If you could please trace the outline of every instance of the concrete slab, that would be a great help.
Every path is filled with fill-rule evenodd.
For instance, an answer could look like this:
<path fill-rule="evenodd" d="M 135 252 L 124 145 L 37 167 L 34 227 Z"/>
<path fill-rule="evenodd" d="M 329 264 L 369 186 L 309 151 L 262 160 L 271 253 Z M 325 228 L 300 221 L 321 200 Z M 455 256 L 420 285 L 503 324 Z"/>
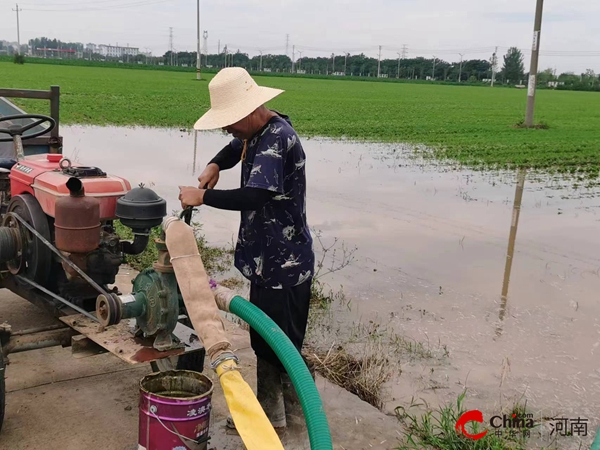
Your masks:
<path fill-rule="evenodd" d="M 72 358 L 70 348 L 55 347 L 11 355 L 6 382 L 8 390 L 6 416 L 0 438 L 0 448 L 14 450 L 43 448 L 47 450 L 96 449 L 137 450 L 139 380 L 152 371 L 149 365 L 131 366 L 110 353 L 81 359 Z M 355 396 L 321 378 L 316 379 L 324 403 L 332 434 L 335 449 L 395 449 L 401 427 L 395 418 L 387 416 Z M 228 410 L 216 375 L 205 368 L 204 372 L 215 384 L 209 448 L 217 450 L 236 450 L 245 448 L 236 432 L 224 428 Z M 15 330 L 29 328 L 53 320 L 32 304 L 4 290 L 0 292 L 0 322 L 8 320 Z M 240 361 L 241 374 L 254 390 L 256 383 L 255 371 L 256 363 L 247 332 L 232 323 L 227 323 L 228 332 Z M 285 449 L 310 449 L 306 430 L 290 429 L 282 438 Z M 119 279 L 119 287 L 125 292 L 129 292 L 129 281 L 134 271 L 124 270 Z"/>

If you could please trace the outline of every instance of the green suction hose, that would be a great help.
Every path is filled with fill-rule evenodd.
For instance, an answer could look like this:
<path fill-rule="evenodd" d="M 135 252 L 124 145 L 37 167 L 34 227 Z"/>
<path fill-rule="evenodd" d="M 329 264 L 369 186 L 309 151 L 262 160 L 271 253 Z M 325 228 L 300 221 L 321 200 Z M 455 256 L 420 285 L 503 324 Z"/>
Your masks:
<path fill-rule="evenodd" d="M 600 429 L 599 427 L 596 433 L 596 437 L 593 442 L 590 448 L 590 450 L 600 450 Z"/>
<path fill-rule="evenodd" d="M 238 316 L 257 332 L 267 343 L 279 358 L 288 373 L 300 400 L 306 420 L 310 443 L 312 450 L 333 450 L 329 427 L 321 399 L 312 377 L 304 361 L 294 345 L 277 324 L 272 321 L 262 310 L 241 297 L 235 296 L 231 301 L 229 305 L 230 312 Z"/>

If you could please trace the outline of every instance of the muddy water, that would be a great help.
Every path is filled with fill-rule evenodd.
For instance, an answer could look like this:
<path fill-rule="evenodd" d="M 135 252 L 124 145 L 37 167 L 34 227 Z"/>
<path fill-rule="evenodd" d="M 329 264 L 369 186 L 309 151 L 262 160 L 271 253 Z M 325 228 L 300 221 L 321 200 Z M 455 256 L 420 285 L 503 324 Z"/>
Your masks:
<path fill-rule="evenodd" d="M 325 278 L 334 288 L 342 284 L 354 308 L 354 317 L 377 320 L 433 348 L 446 347 L 450 357 L 437 362 L 416 360 L 403 363 L 403 374 L 392 383 L 387 409 L 407 404 L 413 396 L 431 402 L 453 401 L 467 383 L 467 406 L 495 414 L 519 397 L 540 415 L 589 419 L 589 437 L 600 425 L 600 295 L 600 241 L 597 230 L 600 224 L 600 198 L 594 190 L 528 174 L 525 182 L 506 305 L 501 315 L 501 296 L 515 193 L 516 172 L 482 173 L 450 170 L 410 157 L 410 152 L 401 145 L 368 145 L 304 139 L 307 161 L 309 226 L 322 231 L 323 244 L 330 245 L 336 237 L 350 248 L 357 247 L 353 264 Z M 228 139 L 219 133 L 199 134 L 194 167 L 194 135 L 175 130 L 126 129 L 87 127 L 64 127 L 65 154 L 79 161 L 128 178 L 133 183 L 147 183 L 168 201 L 170 209 L 178 209 L 178 185 L 196 185 L 199 172 Z M 210 242 L 229 245 L 237 235 L 238 213 L 202 207 L 198 217 Z M 238 188 L 239 168 L 222 173 L 219 188 Z M 574 437 L 562 439 L 560 448 L 568 448 L 579 441 Z"/>

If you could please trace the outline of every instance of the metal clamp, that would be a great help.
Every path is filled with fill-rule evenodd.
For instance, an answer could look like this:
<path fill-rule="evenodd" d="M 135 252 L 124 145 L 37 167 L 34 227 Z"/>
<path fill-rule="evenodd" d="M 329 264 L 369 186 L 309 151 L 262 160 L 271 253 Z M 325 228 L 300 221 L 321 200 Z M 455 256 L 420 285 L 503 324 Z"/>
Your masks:
<path fill-rule="evenodd" d="M 214 361 L 210 363 L 211 368 L 214 370 L 222 363 L 229 360 L 233 360 L 237 364 L 239 363 L 239 359 L 235 354 L 227 352 L 222 354 Z"/>

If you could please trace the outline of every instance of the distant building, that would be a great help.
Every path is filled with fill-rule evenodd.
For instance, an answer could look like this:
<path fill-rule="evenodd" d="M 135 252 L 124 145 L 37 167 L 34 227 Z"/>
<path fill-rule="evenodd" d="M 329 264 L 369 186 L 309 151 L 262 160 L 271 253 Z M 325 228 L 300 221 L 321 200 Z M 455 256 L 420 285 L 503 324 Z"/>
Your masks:
<path fill-rule="evenodd" d="M 97 53 L 98 53 L 106 57 L 120 57 L 129 55 L 132 56 L 137 56 L 139 53 L 139 48 L 133 47 L 124 47 L 101 44 L 97 46 Z"/>

